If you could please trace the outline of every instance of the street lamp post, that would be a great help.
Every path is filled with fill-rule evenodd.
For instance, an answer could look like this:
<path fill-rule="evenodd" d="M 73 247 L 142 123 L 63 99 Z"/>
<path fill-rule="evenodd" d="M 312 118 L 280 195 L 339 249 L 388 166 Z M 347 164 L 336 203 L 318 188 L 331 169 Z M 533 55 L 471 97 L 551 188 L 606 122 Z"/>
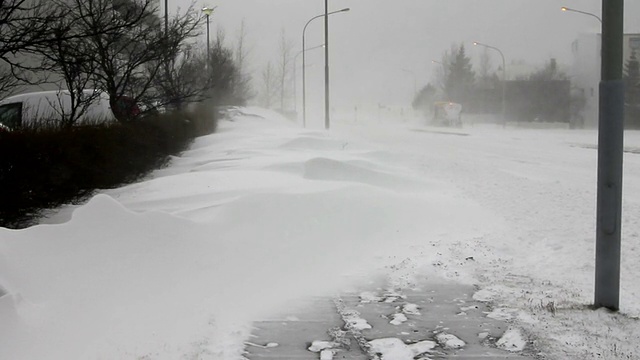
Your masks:
<path fill-rule="evenodd" d="M 433 64 L 437 64 L 441 65 L 442 75 L 442 82 L 441 86 L 443 87 L 443 90 L 445 86 L 447 73 L 446 72 L 446 65 L 443 63 L 439 61 L 435 60 L 431 60 L 432 65 Z"/>
<path fill-rule="evenodd" d="M 207 67 L 209 66 L 210 58 L 210 15 L 212 14 L 216 7 L 211 8 L 209 7 L 203 7 L 202 10 L 206 17 L 207 37 Z"/>
<path fill-rule="evenodd" d="M 304 52 L 312 50 L 319 48 L 324 47 L 324 44 L 306 49 L 300 51 L 294 56 L 293 67 L 293 72 L 294 94 L 294 111 L 298 112 L 297 111 L 297 72 L 296 70 L 297 58 Z"/>
<path fill-rule="evenodd" d="M 306 127 L 306 83 L 305 62 L 305 36 L 306 30 L 309 24 L 314 20 L 318 18 L 323 17 L 333 14 L 342 12 L 346 12 L 350 10 L 349 8 L 345 8 L 340 10 L 327 13 L 315 16 L 308 20 L 303 29 L 302 38 L 302 59 L 303 65 L 302 63 L 303 79 L 303 127 Z M 326 48 L 326 39 L 325 41 L 325 50 Z"/>
<path fill-rule="evenodd" d="M 165 32 L 165 36 L 168 36 L 168 0 L 165 0 L 164 3 L 164 20 Z"/>
<path fill-rule="evenodd" d="M 623 28 L 624 0 L 602 0 L 602 23 L 601 80 L 599 90 L 598 160 L 597 185 L 595 288 L 594 308 L 604 307 L 615 311 L 619 310 L 620 274 L 622 190 L 623 166 L 624 110 L 624 84 L 622 80 L 623 54 Z"/>
<path fill-rule="evenodd" d="M 591 16 L 595 18 L 602 24 L 602 19 L 598 16 L 594 14 L 587 12 L 566 7 L 561 7 L 561 10 L 567 12 L 574 12 L 586 15 Z"/>
<path fill-rule="evenodd" d="M 481 43 L 477 42 L 472 43 L 477 46 L 482 46 L 486 48 L 492 49 L 498 52 L 502 59 L 502 70 L 503 74 L 502 93 L 502 109 L 503 127 L 506 127 L 506 83 L 507 79 L 506 74 L 506 63 L 505 58 L 501 50 L 496 47 Z"/>

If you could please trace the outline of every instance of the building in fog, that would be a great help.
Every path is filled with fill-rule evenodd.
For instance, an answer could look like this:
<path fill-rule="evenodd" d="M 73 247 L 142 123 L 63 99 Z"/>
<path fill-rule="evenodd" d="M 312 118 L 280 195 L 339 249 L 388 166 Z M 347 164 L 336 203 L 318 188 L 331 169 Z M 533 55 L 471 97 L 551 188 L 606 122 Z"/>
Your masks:
<path fill-rule="evenodd" d="M 576 91 L 583 95 L 586 101 L 582 114 L 586 128 L 596 128 L 598 123 L 599 95 L 600 70 L 601 66 L 601 33 L 583 33 L 572 44 L 573 64 L 570 73 L 571 79 Z M 630 58 L 632 54 L 635 50 L 636 56 L 640 56 L 640 33 L 629 33 L 624 34 L 623 45 L 623 60 L 625 64 Z"/>

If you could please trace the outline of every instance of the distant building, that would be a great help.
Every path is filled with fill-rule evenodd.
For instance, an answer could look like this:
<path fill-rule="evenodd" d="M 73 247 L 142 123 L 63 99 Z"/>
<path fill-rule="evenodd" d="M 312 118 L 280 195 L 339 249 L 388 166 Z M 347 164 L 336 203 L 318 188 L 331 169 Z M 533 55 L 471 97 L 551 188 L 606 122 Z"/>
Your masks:
<path fill-rule="evenodd" d="M 585 127 L 590 128 L 597 128 L 598 122 L 599 100 L 599 89 L 601 61 L 601 33 L 585 33 L 580 35 L 572 44 L 573 64 L 570 73 L 573 84 L 580 93 L 584 95 L 586 103 L 582 113 L 584 120 Z M 623 34 L 623 63 L 626 63 L 635 49 L 636 55 L 640 53 L 640 33 Z"/>

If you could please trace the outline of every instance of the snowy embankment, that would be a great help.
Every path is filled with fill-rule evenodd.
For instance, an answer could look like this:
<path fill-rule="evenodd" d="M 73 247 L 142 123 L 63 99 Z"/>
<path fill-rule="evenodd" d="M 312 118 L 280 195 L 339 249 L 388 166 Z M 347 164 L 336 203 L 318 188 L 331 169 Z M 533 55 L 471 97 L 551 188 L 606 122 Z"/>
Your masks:
<path fill-rule="evenodd" d="M 39 226 L 17 231 L 0 230 L 0 359 L 238 359 L 251 321 L 276 309 L 289 300 L 305 296 L 332 294 L 350 282 L 371 274 L 385 274 L 399 285 L 410 285 L 416 277 L 443 277 L 483 286 L 476 300 L 496 301 L 493 316 L 506 319 L 537 337 L 542 350 L 560 358 L 598 358 L 595 353 L 637 356 L 639 350 L 624 340 L 640 337 L 637 320 L 583 309 L 592 296 L 595 178 L 595 133 L 587 131 L 505 129 L 489 127 L 465 128 L 455 136 L 413 124 L 394 121 L 336 122 L 331 132 L 299 129 L 271 112 L 253 109 L 229 122 L 221 122 L 219 133 L 197 139 L 190 150 L 173 160 L 170 167 L 154 172 L 146 181 L 101 193 L 82 206 L 62 209 Z M 640 274 L 637 245 L 640 226 L 631 216 L 624 216 L 623 308 L 624 314 L 640 315 L 640 286 L 632 280 Z M 637 213 L 640 202 L 640 155 L 626 155 L 625 214 Z M 630 139 L 629 146 L 640 145 L 640 137 Z M 505 349 L 515 349 L 521 344 L 504 343 Z"/>
<path fill-rule="evenodd" d="M 331 294 L 353 278 L 401 264 L 410 268 L 396 270 L 398 281 L 410 281 L 416 264 L 429 263 L 438 250 L 432 241 L 443 235 L 467 238 L 478 235 L 497 221 L 472 202 L 462 199 L 451 185 L 419 177 L 387 160 L 389 153 L 333 137 L 322 131 L 303 131 L 267 112 L 266 117 L 242 116 L 221 125 L 219 133 L 197 139 L 191 149 L 173 160 L 171 167 L 157 171 L 146 181 L 101 193 L 81 207 L 63 209 L 46 220 L 49 224 L 18 231 L 0 229 L 0 282 L 6 293 L 0 300 L 0 359 L 118 359 L 237 358 L 250 321 L 280 306 L 284 301 L 304 296 Z"/>

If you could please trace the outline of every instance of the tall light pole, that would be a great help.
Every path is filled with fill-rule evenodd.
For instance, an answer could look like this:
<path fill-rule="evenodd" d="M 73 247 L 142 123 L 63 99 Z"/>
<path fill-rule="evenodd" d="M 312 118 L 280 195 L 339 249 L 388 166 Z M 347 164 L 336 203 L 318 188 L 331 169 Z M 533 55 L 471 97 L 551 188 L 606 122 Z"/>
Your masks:
<path fill-rule="evenodd" d="M 165 36 L 169 37 L 168 36 L 168 0 L 165 0 L 164 3 L 164 20 L 165 32 Z"/>
<path fill-rule="evenodd" d="M 315 16 L 308 20 L 303 29 L 302 38 L 302 59 L 303 63 L 302 67 L 303 73 L 303 126 L 307 127 L 306 126 L 306 84 L 305 61 L 305 35 L 307 27 L 313 20 L 333 14 L 342 12 L 346 12 L 350 10 L 349 8 L 345 8 L 340 10 L 327 13 L 327 15 L 323 14 Z M 326 42 L 325 45 L 326 47 Z"/>
<path fill-rule="evenodd" d="M 505 58 L 501 50 L 496 47 L 481 43 L 477 42 L 472 43 L 477 46 L 481 46 L 497 51 L 500 55 L 502 59 L 502 70 L 503 74 L 502 93 L 502 109 L 503 127 L 506 127 L 506 83 L 507 79 L 506 74 L 506 63 Z"/>
<path fill-rule="evenodd" d="M 602 0 L 602 23 L 601 80 L 599 88 L 598 162 L 597 184 L 596 247 L 594 308 L 605 307 L 615 311 L 619 309 L 620 275 L 622 190 L 624 119 L 624 84 L 622 80 L 623 54 L 623 28 L 624 0 Z"/>
<path fill-rule="evenodd" d="M 210 58 L 210 15 L 212 14 L 216 7 L 210 8 L 212 7 L 203 7 L 202 10 L 206 17 L 207 37 L 207 67 L 209 66 Z"/>
<path fill-rule="evenodd" d="M 330 125 L 330 109 L 329 76 L 329 28 L 328 5 L 328 0 L 325 0 L 325 12 L 324 23 L 325 51 L 325 129 L 329 129 Z"/>
<path fill-rule="evenodd" d="M 446 65 L 443 63 L 439 61 L 435 60 L 431 60 L 431 63 L 441 65 L 442 71 L 442 83 L 441 85 L 443 89 L 445 88 L 447 72 L 446 71 Z"/>
<path fill-rule="evenodd" d="M 324 44 L 316 46 L 299 51 L 294 57 L 293 66 L 293 72 L 294 94 L 294 111 L 298 112 L 297 111 L 297 72 L 296 70 L 297 58 L 304 52 L 324 47 Z"/>
<path fill-rule="evenodd" d="M 602 24 L 602 19 L 598 16 L 594 14 L 587 12 L 566 7 L 561 7 L 561 10 L 567 12 L 574 12 L 586 15 L 591 16 L 595 18 Z"/>

